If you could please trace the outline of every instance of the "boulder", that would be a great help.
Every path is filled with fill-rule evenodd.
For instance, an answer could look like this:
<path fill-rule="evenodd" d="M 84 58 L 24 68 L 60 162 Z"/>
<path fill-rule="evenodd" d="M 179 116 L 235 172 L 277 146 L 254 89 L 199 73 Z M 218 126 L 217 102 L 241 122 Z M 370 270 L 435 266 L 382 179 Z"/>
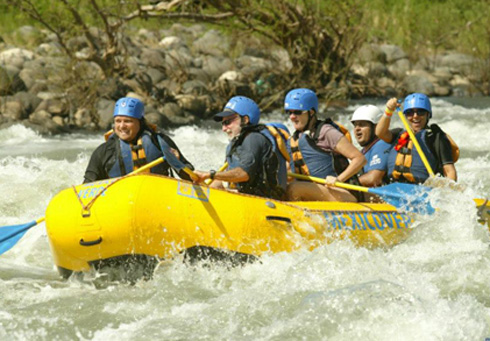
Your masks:
<path fill-rule="evenodd" d="M 230 45 L 229 38 L 225 36 L 220 32 L 212 29 L 204 33 L 204 35 L 198 39 L 193 42 L 193 48 L 197 53 L 201 53 L 206 55 L 217 56 L 223 56 L 228 55 L 230 49 Z"/>
<path fill-rule="evenodd" d="M 381 51 L 386 55 L 386 62 L 390 64 L 393 63 L 398 60 L 402 59 L 406 59 L 408 58 L 406 54 L 399 46 L 388 44 L 384 44 L 380 46 Z"/>
<path fill-rule="evenodd" d="M 4 103 L 0 106 L 0 113 L 5 117 L 14 120 L 18 121 L 27 118 L 25 114 L 25 111 L 22 104 L 19 100 L 11 99 L 10 99 Z"/>
<path fill-rule="evenodd" d="M 406 77 L 403 81 L 403 87 L 407 93 L 415 93 L 413 92 L 423 93 L 429 96 L 433 96 L 435 92 L 434 88 L 434 84 L 429 80 L 428 76 L 421 73 L 417 74 L 413 74 Z"/>
<path fill-rule="evenodd" d="M 143 64 L 149 67 L 154 67 L 156 68 L 161 67 L 166 64 L 165 63 L 165 53 L 161 50 L 155 49 L 143 48 L 143 49 L 139 58 Z"/>

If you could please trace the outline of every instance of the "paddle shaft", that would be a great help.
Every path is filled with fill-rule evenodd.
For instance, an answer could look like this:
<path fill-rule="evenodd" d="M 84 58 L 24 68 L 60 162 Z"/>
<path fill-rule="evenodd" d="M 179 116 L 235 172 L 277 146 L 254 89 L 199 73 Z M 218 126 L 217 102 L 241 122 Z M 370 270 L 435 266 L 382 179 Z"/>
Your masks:
<path fill-rule="evenodd" d="M 411 139 L 416 148 L 416 149 L 428 172 L 431 177 L 434 177 L 435 175 L 424 153 L 409 124 L 405 116 L 401 110 L 397 110 L 398 115 L 403 124 Z"/>
<path fill-rule="evenodd" d="M 335 181 L 334 186 L 341 188 L 358 191 L 363 192 L 369 192 L 369 188 L 340 182 L 336 182 Z M 326 184 L 326 180 L 322 178 L 315 177 L 304 175 L 289 172 L 288 175 L 295 178 L 305 180 L 307 180 L 322 184 Z"/>
<path fill-rule="evenodd" d="M 218 170 L 218 172 L 221 172 L 227 169 L 228 165 L 228 162 L 225 162 Z M 204 181 L 206 185 L 210 185 L 214 180 L 208 179 Z"/>

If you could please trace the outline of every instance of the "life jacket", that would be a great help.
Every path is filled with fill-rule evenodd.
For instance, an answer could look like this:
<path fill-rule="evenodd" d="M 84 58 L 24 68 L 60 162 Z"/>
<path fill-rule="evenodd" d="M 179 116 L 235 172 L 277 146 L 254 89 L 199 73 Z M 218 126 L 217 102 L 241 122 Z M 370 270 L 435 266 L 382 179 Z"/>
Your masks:
<path fill-rule="evenodd" d="M 162 138 L 156 134 L 153 134 L 151 131 L 145 130 L 138 139 L 136 144 L 129 143 L 118 138 L 116 134 L 111 130 L 104 135 L 107 142 L 110 139 L 115 139 L 116 153 L 116 160 L 113 166 L 108 172 L 109 177 L 113 178 L 123 176 L 163 156 L 160 148 L 155 143 L 160 144 Z M 147 173 L 167 174 L 166 168 L 163 163 L 143 172 Z"/>
<path fill-rule="evenodd" d="M 404 131 L 398 137 L 395 146 L 390 152 L 388 159 L 388 172 L 394 180 L 415 183 L 422 183 L 430 176 L 419 154 L 410 138 L 408 132 Z M 432 124 L 429 129 L 424 129 L 415 135 L 426 158 L 434 173 L 442 173 L 441 149 L 442 143 L 442 137 L 446 136 L 451 145 L 453 162 L 457 161 L 459 157 L 459 149 L 450 136 L 446 134 L 436 124 Z M 433 145 L 427 144 L 428 135 L 433 135 Z"/>
<path fill-rule="evenodd" d="M 287 163 L 290 162 L 290 155 L 287 148 L 287 142 L 290 137 L 289 132 L 283 129 L 273 125 L 273 123 L 264 125 L 267 130 L 264 129 L 259 132 L 266 136 L 272 144 L 274 152 L 279 160 L 278 179 L 279 185 L 285 189 L 287 185 Z"/>
<path fill-rule="evenodd" d="M 239 161 L 234 154 L 235 150 L 241 145 L 248 134 L 255 132 L 262 134 L 271 144 L 273 152 L 262 166 L 262 171 L 251 181 L 243 182 L 234 184 L 239 192 L 278 199 L 283 197 L 287 183 L 287 176 L 286 161 L 289 156 L 286 152 L 285 141 L 289 136 L 288 132 L 273 126 L 267 125 L 253 125 L 243 127 L 240 135 L 231 141 L 226 150 L 226 158 L 229 170 L 239 167 Z"/>
<path fill-rule="evenodd" d="M 304 133 L 299 137 L 299 131 L 296 131 L 289 140 L 288 146 L 292 157 L 290 164 L 292 169 L 299 174 L 310 175 L 316 177 L 324 178 L 329 175 L 336 176 L 344 171 L 348 167 L 349 163 L 348 159 L 342 155 L 331 151 L 325 151 L 317 146 L 318 137 L 322 128 L 325 124 L 329 124 L 344 134 L 350 143 L 352 140 L 350 134 L 346 128 L 328 118 L 323 121 L 318 121 L 316 125 L 314 137 L 310 137 L 309 134 Z"/>

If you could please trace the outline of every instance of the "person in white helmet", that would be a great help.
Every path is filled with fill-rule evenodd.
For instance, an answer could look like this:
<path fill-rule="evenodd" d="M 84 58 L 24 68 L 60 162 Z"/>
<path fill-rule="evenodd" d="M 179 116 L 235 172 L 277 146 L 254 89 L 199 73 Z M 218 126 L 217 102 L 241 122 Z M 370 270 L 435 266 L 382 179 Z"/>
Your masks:
<path fill-rule="evenodd" d="M 354 111 L 351 121 L 354 127 L 353 133 L 357 141 L 362 148 L 361 150 L 367 161 L 366 165 L 362 168 L 362 175 L 359 176 L 359 181 L 363 186 L 370 187 L 380 186 L 387 181 L 387 163 L 389 151 L 393 147 L 376 136 L 375 132 L 376 126 L 382 114 L 381 110 L 373 105 L 363 105 Z"/>

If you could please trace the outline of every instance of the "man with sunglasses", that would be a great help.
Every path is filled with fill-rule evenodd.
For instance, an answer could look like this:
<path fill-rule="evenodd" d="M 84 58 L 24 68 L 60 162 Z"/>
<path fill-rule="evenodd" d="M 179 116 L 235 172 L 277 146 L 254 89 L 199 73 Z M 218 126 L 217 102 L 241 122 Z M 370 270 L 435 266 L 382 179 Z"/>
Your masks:
<path fill-rule="evenodd" d="M 347 182 L 351 179 L 357 179 L 356 175 L 366 163 L 366 159 L 362 154 L 346 137 L 339 126 L 330 119 L 322 121 L 317 118 L 318 108 L 318 99 L 315 93 L 309 89 L 300 88 L 291 90 L 285 97 L 285 110 L 296 130 L 291 137 L 288 145 L 291 156 L 291 168 L 297 173 L 326 179 L 326 186 L 310 182 L 300 181 L 294 181 L 289 184 L 287 190 L 287 196 L 289 200 L 314 201 L 335 201 L 354 202 L 358 200 L 357 193 L 352 193 L 342 188 L 334 187 L 335 182 Z"/>
<path fill-rule="evenodd" d="M 236 187 L 239 192 L 277 199 L 283 199 L 287 178 L 286 164 L 284 158 L 276 147 L 276 138 L 270 132 L 279 133 L 279 128 L 259 124 L 260 110 L 257 104 L 249 98 L 242 96 L 235 96 L 228 101 L 223 110 L 212 118 L 222 124 L 222 131 L 228 135 L 230 141 L 226 151 L 226 160 L 228 164 L 228 169 L 224 171 L 194 172 L 199 176 L 198 183 L 208 179 L 215 180 L 211 186 L 217 188 L 224 188 L 222 182 L 227 182 Z"/>
<path fill-rule="evenodd" d="M 436 124 L 428 125 L 429 119 L 433 117 L 430 100 L 425 94 L 413 93 L 404 98 L 403 112 L 433 171 L 455 181 L 458 179 L 454 164 L 456 160 L 452 150 L 458 147 L 452 145 L 447 135 Z M 400 105 L 395 97 L 387 101 L 385 113 L 376 127 L 376 135 L 386 142 L 394 145 L 388 156 L 388 175 L 394 181 L 401 182 L 422 183 L 429 178 L 429 173 L 407 132 L 400 128 L 389 130 L 392 114 Z"/>

